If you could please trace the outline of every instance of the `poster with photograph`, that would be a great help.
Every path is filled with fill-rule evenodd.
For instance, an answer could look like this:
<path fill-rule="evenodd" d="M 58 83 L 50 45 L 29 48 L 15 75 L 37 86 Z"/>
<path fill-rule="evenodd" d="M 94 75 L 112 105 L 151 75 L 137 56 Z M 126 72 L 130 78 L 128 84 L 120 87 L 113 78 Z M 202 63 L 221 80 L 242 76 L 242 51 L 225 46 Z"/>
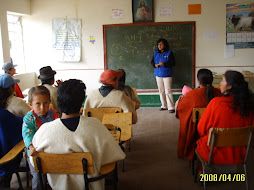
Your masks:
<path fill-rule="evenodd" d="M 153 22 L 153 0 L 132 0 L 133 18 L 133 22 Z"/>
<path fill-rule="evenodd" d="M 70 62 L 79 62 L 81 58 L 81 20 L 79 19 L 53 19 L 52 25 L 53 35 L 53 47 L 55 50 L 57 61 Z"/>
<path fill-rule="evenodd" d="M 252 4 L 227 4 L 226 7 L 226 44 L 229 45 L 234 45 L 235 49 L 246 48 L 254 48 L 254 3 L 250 3 Z"/>

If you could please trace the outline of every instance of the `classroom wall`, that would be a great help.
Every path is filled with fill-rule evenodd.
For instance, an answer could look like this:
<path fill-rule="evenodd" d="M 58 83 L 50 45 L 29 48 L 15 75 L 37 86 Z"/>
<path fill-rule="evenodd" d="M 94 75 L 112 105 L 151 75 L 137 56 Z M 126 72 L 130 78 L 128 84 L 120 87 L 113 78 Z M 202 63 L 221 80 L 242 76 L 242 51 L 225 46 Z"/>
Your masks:
<path fill-rule="evenodd" d="M 22 0 L 27 3 L 27 9 L 31 9 L 30 15 L 25 15 L 23 18 L 25 60 L 28 72 L 38 71 L 42 66 L 51 65 L 53 69 L 57 70 L 56 79 L 62 79 L 77 78 L 82 80 L 86 83 L 88 94 L 91 90 L 99 87 L 98 78 L 104 68 L 103 35 L 103 24 L 132 23 L 132 0 L 99 0 L 95 1 L 89 0 L 34 0 L 28 1 Z M 228 69 L 241 70 L 248 70 L 254 73 L 254 49 L 235 49 L 235 57 L 229 58 L 224 58 L 224 46 L 226 42 L 226 4 L 233 3 L 253 3 L 254 0 L 208 0 L 204 1 L 198 0 L 154 0 L 155 22 L 188 21 L 196 21 L 196 71 L 200 68 L 206 67 L 219 74 L 223 74 Z M 52 18 L 75 18 L 82 19 L 82 54 L 81 61 L 76 63 L 65 62 L 65 63 L 57 61 L 52 48 Z M 165 6 L 173 4 L 173 17 L 158 17 L 157 15 L 159 6 Z M 197 4 L 202 3 L 202 11 L 201 15 L 188 15 L 188 4 Z M 124 9 L 124 19 L 111 19 L 111 11 L 113 8 Z M 219 39 L 206 41 L 203 37 L 205 31 L 216 31 Z M 19 0 L 12 0 L 10 4 L 5 0 L 5 7 L 16 7 Z M 89 42 L 91 35 L 95 40 L 94 44 Z"/>
<path fill-rule="evenodd" d="M 19 79 L 20 81 L 19 86 L 22 91 L 27 90 L 25 89 L 30 89 L 32 85 L 33 86 L 36 86 L 40 84 L 41 83 L 37 76 L 36 72 L 32 72 L 28 73 L 22 74 L 17 74 L 13 77 Z"/>

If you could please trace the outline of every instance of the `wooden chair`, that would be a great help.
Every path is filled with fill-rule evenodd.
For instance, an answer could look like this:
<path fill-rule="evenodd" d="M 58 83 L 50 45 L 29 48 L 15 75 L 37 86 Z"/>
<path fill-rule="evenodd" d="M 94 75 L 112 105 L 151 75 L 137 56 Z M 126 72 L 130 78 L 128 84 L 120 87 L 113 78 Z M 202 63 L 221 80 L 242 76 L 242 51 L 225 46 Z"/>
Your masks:
<path fill-rule="evenodd" d="M 104 114 L 107 113 L 121 113 L 123 112 L 121 108 L 115 107 L 106 107 L 108 108 L 104 107 L 106 108 L 85 108 L 85 116 L 90 117 L 95 117 L 101 121 L 102 121 L 103 117 Z"/>
<path fill-rule="evenodd" d="M 213 87 L 216 88 L 220 89 L 220 84 L 213 84 Z"/>
<path fill-rule="evenodd" d="M 106 127 L 110 132 L 111 133 L 118 144 L 120 143 L 121 133 L 121 129 L 117 127 L 113 127 L 115 126 L 111 124 L 104 124 Z"/>
<path fill-rule="evenodd" d="M 132 131 L 132 113 L 130 112 L 126 112 L 128 113 L 108 113 L 104 114 L 102 121 L 103 124 L 110 124 L 121 129 L 121 136 L 120 141 L 126 142 L 127 141 L 131 139 Z"/>
<path fill-rule="evenodd" d="M 125 151 L 123 145 L 125 142 L 129 142 L 129 152 L 130 150 L 130 141 L 132 134 L 132 113 L 130 112 L 126 112 L 128 113 L 110 113 L 104 114 L 102 122 L 104 125 L 108 125 L 110 124 L 114 126 L 112 127 L 116 127 L 121 129 L 121 133 L 120 142 L 119 144 L 123 151 Z M 122 171 L 124 171 L 124 159 L 123 162 L 123 167 Z"/>
<path fill-rule="evenodd" d="M 132 88 L 133 91 L 135 95 L 138 97 L 137 90 L 136 88 Z M 140 106 L 139 105 L 136 105 L 136 102 L 132 104 L 134 104 L 135 110 L 137 110 Z M 133 102 L 135 102 L 133 101 Z"/>
<path fill-rule="evenodd" d="M 192 113 L 192 122 L 195 123 L 194 141 L 195 143 L 196 144 L 196 142 L 198 139 L 198 134 L 197 127 L 198 123 L 206 108 L 193 108 Z M 194 163 L 197 158 L 196 159 L 196 155 L 194 155 L 194 157 L 192 161 L 192 175 L 194 175 Z M 195 148 L 196 146 L 195 144 Z"/>
<path fill-rule="evenodd" d="M 45 174 L 80 174 L 84 175 L 85 189 L 89 190 L 89 183 L 103 179 L 109 173 L 113 171 L 115 176 L 113 177 L 114 183 L 114 189 L 117 190 L 116 177 L 116 171 L 115 167 L 117 162 L 113 162 L 105 165 L 100 168 L 100 175 L 97 177 L 88 178 L 88 174 L 93 174 L 94 170 L 93 166 L 93 162 L 91 153 L 87 152 L 79 153 L 55 154 L 40 152 L 33 157 L 35 167 L 35 171 L 39 174 L 39 177 L 41 189 L 47 189 L 47 182 Z"/>
<path fill-rule="evenodd" d="M 254 130 L 254 126 L 249 126 L 251 127 L 231 128 L 210 128 L 209 133 L 208 142 L 207 146 L 211 146 L 208 162 L 204 161 L 200 156 L 197 150 L 195 152 L 198 158 L 198 161 L 201 162 L 203 173 L 204 177 L 205 176 L 207 167 L 208 168 L 212 168 L 214 166 L 219 166 L 221 167 L 223 165 L 218 165 L 212 164 L 213 156 L 213 151 L 214 147 L 233 147 L 246 146 L 246 151 L 244 161 L 240 164 L 238 165 L 242 165 L 245 173 L 246 190 L 248 190 L 247 169 L 247 165 L 246 167 L 248 155 L 251 143 Z M 203 182 L 204 190 L 206 190 L 206 184 L 204 179 Z M 198 167 L 196 167 L 196 174 L 195 179 L 197 179 Z M 222 173 L 226 173 L 225 171 Z"/>
<path fill-rule="evenodd" d="M 0 159 L 0 165 L 2 165 L 6 164 L 11 161 L 18 157 L 23 152 L 24 152 L 25 145 L 23 141 L 23 140 L 17 144 L 6 154 Z M 27 182 L 27 187 L 29 187 L 29 169 L 27 161 L 26 160 L 26 165 L 25 167 L 21 167 L 21 165 L 14 173 L 16 174 L 18 181 L 19 185 L 19 189 L 23 189 L 23 188 L 19 174 L 19 172 L 26 172 Z"/>
<path fill-rule="evenodd" d="M 135 95 L 138 96 L 137 91 L 137 89 L 136 88 L 132 88 L 132 90 L 133 90 Z"/>

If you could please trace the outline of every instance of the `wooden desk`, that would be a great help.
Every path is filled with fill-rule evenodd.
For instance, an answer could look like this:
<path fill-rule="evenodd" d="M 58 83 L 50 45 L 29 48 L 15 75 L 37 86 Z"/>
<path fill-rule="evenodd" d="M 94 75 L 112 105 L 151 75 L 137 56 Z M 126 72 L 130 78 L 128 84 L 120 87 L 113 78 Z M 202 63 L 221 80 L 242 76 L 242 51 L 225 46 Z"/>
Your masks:
<path fill-rule="evenodd" d="M 111 162 L 113 163 L 106 164 L 102 166 L 101 167 L 99 173 L 103 175 L 104 175 L 110 172 L 111 170 L 112 172 L 115 167 L 116 163 L 117 162 Z"/>
<path fill-rule="evenodd" d="M 120 140 L 120 134 L 121 136 L 120 131 L 116 130 L 115 131 L 113 130 L 111 131 L 109 131 L 113 136 L 115 140 L 117 143 L 118 145 Z"/>
<path fill-rule="evenodd" d="M 22 139 L 18 144 L 17 144 L 6 154 L 0 159 L 0 165 L 3 164 L 4 164 L 14 159 L 18 154 L 24 150 L 25 146 L 24 142 L 23 141 Z"/>
<path fill-rule="evenodd" d="M 95 117 L 101 121 L 102 121 L 103 117 L 104 114 L 107 113 L 121 113 L 123 112 L 121 108 L 117 107 L 103 107 L 99 108 L 85 108 L 85 110 L 83 110 L 83 115 L 90 117 Z"/>
<path fill-rule="evenodd" d="M 120 141 L 127 141 L 131 139 L 132 129 L 132 113 L 130 112 L 126 113 L 108 113 L 104 114 L 102 122 L 105 126 L 105 124 L 110 124 L 114 126 L 115 127 L 119 127 L 121 130 L 121 134 Z M 118 115 L 115 115 L 116 114 Z"/>

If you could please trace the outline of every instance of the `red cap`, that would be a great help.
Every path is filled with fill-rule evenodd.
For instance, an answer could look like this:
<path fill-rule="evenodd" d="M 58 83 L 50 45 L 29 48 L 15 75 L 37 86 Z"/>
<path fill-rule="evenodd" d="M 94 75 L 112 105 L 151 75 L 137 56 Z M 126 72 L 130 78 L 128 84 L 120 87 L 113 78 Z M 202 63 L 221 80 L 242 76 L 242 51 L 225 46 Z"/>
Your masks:
<path fill-rule="evenodd" d="M 109 69 L 111 70 L 106 70 L 101 74 L 100 78 L 100 82 L 104 84 L 110 84 L 110 85 L 115 83 L 117 79 L 115 78 L 121 77 L 123 73 L 120 71 L 116 71 Z"/>

